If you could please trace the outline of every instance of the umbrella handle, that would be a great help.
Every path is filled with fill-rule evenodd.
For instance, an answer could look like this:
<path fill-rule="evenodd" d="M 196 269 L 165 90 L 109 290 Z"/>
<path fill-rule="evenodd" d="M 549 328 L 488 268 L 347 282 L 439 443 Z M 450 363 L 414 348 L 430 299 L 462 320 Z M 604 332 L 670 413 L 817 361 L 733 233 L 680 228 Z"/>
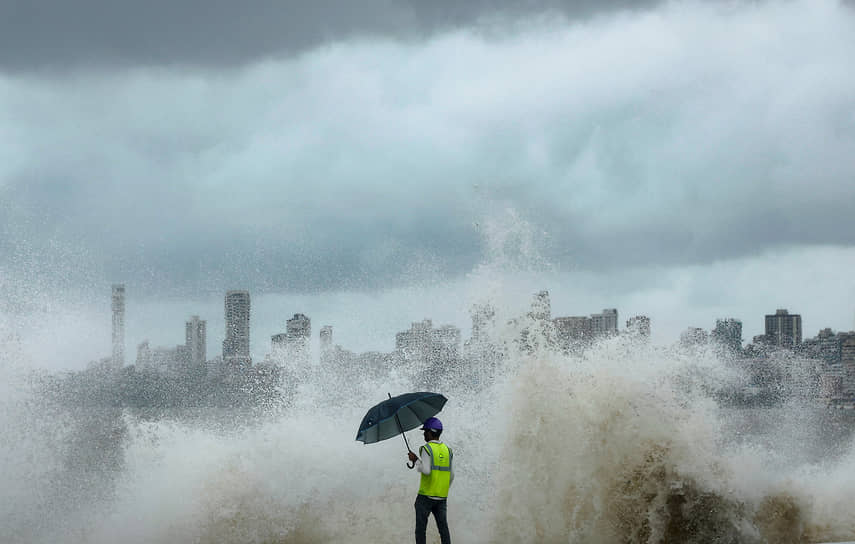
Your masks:
<path fill-rule="evenodd" d="M 404 440 L 406 446 L 408 450 L 408 452 L 412 453 L 412 451 L 409 447 L 405 432 L 404 432 L 399 419 L 397 413 L 395 413 L 395 419 L 399 430 Z M 410 469 L 414 468 L 415 462 L 408 462 L 406 466 Z M 389 398 L 392 399 L 391 393 L 388 393 Z"/>

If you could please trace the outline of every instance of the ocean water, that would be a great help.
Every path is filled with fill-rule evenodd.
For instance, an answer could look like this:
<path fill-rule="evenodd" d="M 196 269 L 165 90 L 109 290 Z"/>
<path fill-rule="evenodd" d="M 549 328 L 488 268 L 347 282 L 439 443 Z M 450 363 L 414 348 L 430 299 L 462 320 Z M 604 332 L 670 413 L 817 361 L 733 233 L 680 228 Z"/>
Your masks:
<path fill-rule="evenodd" d="M 449 518 L 454 542 L 497 543 L 819 542 L 855 540 L 855 454 L 853 411 L 830 411 L 809 401 L 795 401 L 773 408 L 720 407 L 706 392 L 709 384 L 732 378 L 730 369 L 710 355 L 680 354 L 621 337 L 606 341 L 578 357 L 537 348 L 512 354 L 480 376 L 496 377 L 476 384 L 436 384 L 449 400 L 441 416 L 446 427 L 443 439 L 454 448 L 456 477 L 449 502 Z M 291 406 L 250 414 L 227 410 L 150 414 L 100 407 L 69 409 L 31 392 L 32 374 L 7 360 L 3 364 L 0 459 L 4 483 L 0 490 L 0 543 L 301 543 L 410 542 L 418 474 L 406 468 L 406 450 L 400 438 L 366 446 L 353 440 L 366 409 L 387 396 L 413 389 L 412 378 L 403 369 L 373 380 L 342 384 L 326 372 L 313 372 L 298 388 Z M 419 431 L 407 433 L 411 444 L 421 443 Z M 428 528 L 429 542 L 438 540 L 432 520 Z"/>

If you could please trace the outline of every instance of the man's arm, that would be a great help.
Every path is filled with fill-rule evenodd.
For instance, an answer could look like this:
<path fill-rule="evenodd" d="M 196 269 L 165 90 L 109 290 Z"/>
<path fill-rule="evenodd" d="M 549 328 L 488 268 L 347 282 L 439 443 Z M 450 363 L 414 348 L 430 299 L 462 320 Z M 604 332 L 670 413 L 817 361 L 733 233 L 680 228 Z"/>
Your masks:
<path fill-rule="evenodd" d="M 424 447 L 420 447 L 420 458 L 416 462 L 416 469 L 421 473 L 425 475 L 430 475 L 431 471 L 432 461 L 431 456 L 428 449 Z"/>

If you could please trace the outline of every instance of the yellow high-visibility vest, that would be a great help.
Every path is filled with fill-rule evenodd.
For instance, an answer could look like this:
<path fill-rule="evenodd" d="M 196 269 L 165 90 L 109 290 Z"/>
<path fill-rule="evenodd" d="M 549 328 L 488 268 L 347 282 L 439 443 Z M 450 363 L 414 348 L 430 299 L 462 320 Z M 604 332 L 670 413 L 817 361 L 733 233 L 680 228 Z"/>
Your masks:
<path fill-rule="evenodd" d="M 440 497 L 444 498 L 448 497 L 450 483 L 452 459 L 453 455 L 451 449 L 443 443 L 428 443 L 421 447 L 420 454 L 422 449 L 426 450 L 429 454 L 431 458 L 431 473 L 428 475 L 422 474 L 418 494 L 433 497 Z"/>

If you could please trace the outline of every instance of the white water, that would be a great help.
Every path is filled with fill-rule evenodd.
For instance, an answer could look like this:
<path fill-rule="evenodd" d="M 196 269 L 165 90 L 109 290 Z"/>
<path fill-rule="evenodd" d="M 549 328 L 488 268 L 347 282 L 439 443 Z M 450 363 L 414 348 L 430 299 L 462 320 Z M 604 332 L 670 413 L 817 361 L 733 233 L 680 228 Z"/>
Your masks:
<path fill-rule="evenodd" d="M 725 377 L 718 362 L 709 357 L 690 358 L 616 338 L 578 359 L 543 351 L 510 357 L 494 385 L 482 391 L 443 389 L 449 401 L 441 416 L 447 429 L 443 438 L 455 449 L 456 477 L 448 510 L 453 536 L 456 542 L 816 542 L 855 539 L 855 525 L 850 506 L 855 498 L 855 456 L 851 436 L 834 450 L 808 457 L 791 422 L 802 428 L 813 424 L 806 408 L 797 420 L 789 408 L 765 412 L 766 435 L 734 435 L 733 410 L 722 410 L 695 388 L 692 376 L 704 375 L 706 381 Z M 321 384 L 305 384 L 292 408 L 244 428 L 165 420 L 146 421 L 124 412 L 48 413 L 20 387 L 4 399 L 2 469 L 7 478 L 2 493 L 2 542 L 137 543 L 182 543 L 398 542 L 411 540 L 417 474 L 406 469 L 404 443 L 398 439 L 367 446 L 353 440 L 364 411 L 387 393 L 407 390 L 407 377 L 392 374 L 381 383 L 365 383 L 350 395 L 332 394 Z M 115 445 L 118 458 L 103 455 Z M 419 443 L 418 432 L 412 432 L 411 443 Z"/>
<path fill-rule="evenodd" d="M 439 383 L 428 387 L 446 395 L 444 440 L 454 448 L 456 477 L 449 502 L 449 518 L 454 542 L 500 543 L 814 542 L 855 540 L 855 442 L 855 417 L 796 402 L 774 409 L 722 409 L 704 392 L 735 377 L 711 352 L 677 353 L 619 337 L 597 345 L 582 357 L 567 357 L 542 347 L 538 333 L 528 339 L 541 347 L 527 354 L 510 350 L 489 387 L 477 389 Z M 394 439 L 366 446 L 353 440 L 365 410 L 385 397 L 414 389 L 408 369 L 396 369 L 381 379 L 346 384 L 316 367 L 304 369 L 293 405 L 256 418 L 243 413 L 214 410 L 191 417 L 176 413 L 154 420 L 126 411 L 104 408 L 64 408 L 31 391 L 32 363 L 22 364 L 23 354 L 5 344 L 0 352 L 0 474 L 0 543 L 142 544 L 173 543 L 393 543 L 411 541 L 418 475 L 407 469 L 403 440 Z M 518 220 L 508 227 L 494 226 L 486 237 L 489 261 L 470 274 L 471 302 L 493 302 L 500 324 L 527 312 L 511 303 L 501 271 L 522 271 L 538 258 Z M 524 321 L 497 328 L 492 336 L 512 347 L 522 327 L 539 325 Z M 494 375 L 493 362 L 465 371 L 482 376 Z M 419 432 L 410 432 L 410 444 L 419 444 Z M 428 540 L 438 541 L 431 521 Z"/>

